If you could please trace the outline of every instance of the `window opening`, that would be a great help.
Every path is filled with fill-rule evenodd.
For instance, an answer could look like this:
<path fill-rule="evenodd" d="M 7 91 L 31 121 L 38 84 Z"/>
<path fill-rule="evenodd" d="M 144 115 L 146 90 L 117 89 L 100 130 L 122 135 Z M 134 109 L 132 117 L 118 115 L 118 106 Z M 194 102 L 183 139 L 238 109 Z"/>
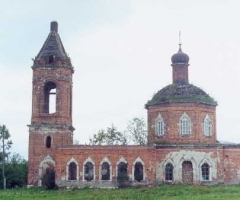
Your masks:
<path fill-rule="evenodd" d="M 142 163 L 138 162 L 137 162 L 134 167 L 134 180 L 135 180 L 139 182 L 143 180 L 143 167 Z"/>
<path fill-rule="evenodd" d="M 201 168 L 202 172 L 202 179 L 205 180 L 209 180 L 209 174 L 210 168 L 208 164 L 206 163 L 204 163 Z"/>
<path fill-rule="evenodd" d="M 54 61 L 55 56 L 54 55 L 50 55 L 49 58 L 49 64 L 53 63 Z"/>
<path fill-rule="evenodd" d="M 156 125 L 155 123 L 156 129 L 156 134 L 159 136 L 163 136 L 164 134 L 164 123 L 163 119 L 159 113 L 158 119 L 157 117 L 156 121 Z"/>
<path fill-rule="evenodd" d="M 168 181 L 173 181 L 173 165 L 169 163 L 168 163 L 165 168 L 165 180 Z"/>
<path fill-rule="evenodd" d="M 191 131 L 191 120 L 189 116 L 185 113 L 181 116 L 180 121 L 180 135 L 182 136 L 186 135 L 190 135 Z"/>
<path fill-rule="evenodd" d="M 44 91 L 44 113 L 46 113 L 51 114 L 56 112 L 56 84 L 52 82 L 49 82 L 45 84 Z"/>
<path fill-rule="evenodd" d="M 127 163 L 121 162 L 118 164 L 118 179 L 122 179 L 123 177 L 127 177 L 128 176 L 127 169 Z"/>
<path fill-rule="evenodd" d="M 181 120 L 183 121 L 181 122 L 182 124 L 182 135 L 187 135 L 189 132 L 189 123 L 188 119 L 185 118 Z"/>
<path fill-rule="evenodd" d="M 108 162 L 105 162 L 102 164 L 101 177 L 102 175 L 101 179 L 104 180 L 110 180 L 110 166 Z"/>
<path fill-rule="evenodd" d="M 87 162 L 84 167 L 84 179 L 88 181 L 92 181 L 93 179 L 94 173 L 93 169 L 94 171 L 93 166 L 94 165 L 90 162 Z"/>
<path fill-rule="evenodd" d="M 69 175 L 68 180 L 77 180 L 77 166 L 75 162 L 71 162 L 69 165 L 69 169 L 68 167 L 69 173 L 68 172 Z"/>
<path fill-rule="evenodd" d="M 46 147 L 49 148 L 51 147 L 52 140 L 51 136 L 47 136 L 46 139 Z"/>
<path fill-rule="evenodd" d="M 211 136 L 211 121 L 208 115 L 207 115 L 204 120 L 204 135 L 207 136 Z"/>

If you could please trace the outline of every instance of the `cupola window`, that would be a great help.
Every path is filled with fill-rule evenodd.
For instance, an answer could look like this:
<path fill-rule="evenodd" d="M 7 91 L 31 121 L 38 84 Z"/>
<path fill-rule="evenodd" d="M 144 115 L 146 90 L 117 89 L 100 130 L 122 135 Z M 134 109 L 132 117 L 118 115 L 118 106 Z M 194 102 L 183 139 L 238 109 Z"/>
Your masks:
<path fill-rule="evenodd" d="M 164 125 L 165 127 L 164 121 L 161 115 L 162 114 L 159 114 L 155 122 L 155 131 L 157 136 L 163 136 L 164 134 Z"/>
<path fill-rule="evenodd" d="M 189 116 L 185 113 L 180 117 L 180 124 L 179 122 L 180 128 L 180 135 L 183 136 L 190 135 L 191 133 L 191 120 Z"/>
<path fill-rule="evenodd" d="M 205 116 L 203 125 L 204 135 L 210 137 L 211 135 L 211 120 L 209 116 L 210 115 L 206 115 L 206 118 Z"/>

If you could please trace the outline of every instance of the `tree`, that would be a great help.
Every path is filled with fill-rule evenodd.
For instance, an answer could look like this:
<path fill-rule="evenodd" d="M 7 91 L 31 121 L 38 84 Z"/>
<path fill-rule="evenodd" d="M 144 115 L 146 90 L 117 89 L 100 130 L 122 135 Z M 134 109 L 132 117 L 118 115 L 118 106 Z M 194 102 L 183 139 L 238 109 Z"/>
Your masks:
<path fill-rule="evenodd" d="M 13 188 L 26 186 L 27 182 L 27 161 L 23 158 L 17 153 L 14 153 L 11 157 L 9 154 L 7 161 L 6 159 L 5 168 L 6 186 L 8 188 Z M 3 180 L 1 176 L 0 179 L 0 187 L 3 187 Z M 0 168 L 1 169 L 2 169 L 2 165 Z"/>
<path fill-rule="evenodd" d="M 129 135 L 134 144 L 142 145 L 146 145 L 147 143 L 147 130 L 145 121 L 141 118 L 133 118 L 133 120 L 129 121 L 127 128 L 127 132 Z"/>
<path fill-rule="evenodd" d="M 96 145 L 126 145 L 128 141 L 127 136 L 124 134 L 116 130 L 118 129 L 112 124 L 111 127 L 107 127 L 107 130 L 103 130 L 103 129 L 98 132 L 98 133 L 93 135 L 93 138 L 90 139 L 90 143 Z"/>
<path fill-rule="evenodd" d="M 8 138 L 10 138 L 10 134 L 8 130 L 5 125 L 0 125 L 0 138 L 2 142 L 1 149 L 2 147 L 2 154 L 1 158 L 2 164 L 2 174 L 3 182 L 3 186 L 4 190 L 6 188 L 5 175 L 5 157 L 9 156 L 7 155 L 9 154 L 5 152 L 10 149 L 12 144 L 12 141 Z"/>
<path fill-rule="evenodd" d="M 8 130 L 5 125 L 0 125 L 0 136 L 1 146 L 0 144 L 2 151 L 0 156 L 0 160 L 3 161 L 3 154 L 5 158 L 11 153 L 8 152 L 7 154 L 7 149 L 8 151 L 11 147 L 13 143 L 12 142 L 10 139 L 11 136 Z"/>

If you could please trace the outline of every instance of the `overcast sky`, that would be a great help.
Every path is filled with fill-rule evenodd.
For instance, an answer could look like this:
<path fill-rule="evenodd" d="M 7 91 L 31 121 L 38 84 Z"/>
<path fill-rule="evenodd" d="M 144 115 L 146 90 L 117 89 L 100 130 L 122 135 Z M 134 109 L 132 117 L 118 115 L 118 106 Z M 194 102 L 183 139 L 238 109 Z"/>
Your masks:
<path fill-rule="evenodd" d="M 49 0 L 34 1 L 30 0 L 0 0 L 0 96 L 0 124 L 5 124 L 9 129 L 14 144 L 12 150 L 27 158 L 28 144 L 28 126 L 31 118 L 32 60 L 38 53 L 49 33 L 50 22 L 54 20 L 58 21 L 60 35 L 65 49 L 71 58 L 75 71 L 73 78 L 73 126 L 76 128 L 74 138 L 83 144 L 88 143 L 90 137 L 100 129 L 108 127 L 113 123 L 121 131 L 125 130 L 128 121 L 135 117 L 147 119 L 147 113 L 143 105 L 159 90 L 172 82 L 171 56 L 178 51 L 178 30 L 182 31 L 182 50 L 190 56 L 189 77 L 190 83 L 198 86 L 208 93 L 218 102 L 217 113 L 217 135 L 218 140 L 235 142 L 240 143 L 240 20 L 240 0 L 234 0 L 134 0 L 73 0 L 69 1 Z"/>

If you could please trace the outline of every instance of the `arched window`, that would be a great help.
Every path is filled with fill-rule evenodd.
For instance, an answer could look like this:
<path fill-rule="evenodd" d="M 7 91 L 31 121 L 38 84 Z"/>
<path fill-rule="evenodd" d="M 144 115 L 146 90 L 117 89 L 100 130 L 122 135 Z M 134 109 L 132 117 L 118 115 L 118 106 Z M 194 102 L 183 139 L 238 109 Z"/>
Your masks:
<path fill-rule="evenodd" d="M 91 162 L 87 162 L 84 166 L 84 180 L 91 181 L 93 180 L 94 176 L 94 167 L 92 163 Z"/>
<path fill-rule="evenodd" d="M 75 162 L 71 162 L 69 165 L 68 170 L 68 180 L 77 180 L 77 166 Z"/>
<path fill-rule="evenodd" d="M 51 147 L 52 140 L 51 136 L 47 136 L 46 139 L 46 147 L 49 148 Z"/>
<path fill-rule="evenodd" d="M 118 169 L 118 172 L 117 170 L 118 174 L 118 177 L 125 176 L 127 176 L 128 172 L 127 174 L 128 169 L 127 171 L 128 166 L 127 168 L 127 163 L 123 162 L 121 162 L 117 165 Z"/>
<path fill-rule="evenodd" d="M 44 87 L 44 103 L 43 112 L 45 113 L 49 113 L 49 114 L 57 112 L 56 111 L 56 84 L 53 82 L 47 82 Z"/>
<path fill-rule="evenodd" d="M 173 165 L 170 163 L 168 163 L 165 167 L 165 180 L 168 181 L 173 181 Z"/>
<path fill-rule="evenodd" d="M 155 121 L 155 127 L 156 135 L 159 136 L 163 136 L 164 134 L 164 127 L 165 125 L 162 117 L 160 113 Z"/>
<path fill-rule="evenodd" d="M 143 180 L 143 166 L 141 162 L 137 162 L 136 164 L 135 162 L 134 171 L 134 180 L 138 181 L 139 182 Z"/>
<path fill-rule="evenodd" d="M 211 135 L 211 120 L 209 116 L 210 115 L 206 115 L 206 118 L 205 116 L 203 125 L 204 135 L 210 137 Z"/>
<path fill-rule="evenodd" d="M 101 174 L 101 180 L 110 180 L 110 166 L 108 162 L 104 162 L 102 163 Z"/>
<path fill-rule="evenodd" d="M 201 167 L 202 176 L 202 180 L 206 181 L 210 180 L 210 166 L 206 163 L 204 163 Z"/>
<path fill-rule="evenodd" d="M 180 134 L 181 136 L 190 135 L 191 133 L 191 120 L 189 116 L 185 113 L 180 117 L 180 123 L 179 121 L 180 127 Z"/>

